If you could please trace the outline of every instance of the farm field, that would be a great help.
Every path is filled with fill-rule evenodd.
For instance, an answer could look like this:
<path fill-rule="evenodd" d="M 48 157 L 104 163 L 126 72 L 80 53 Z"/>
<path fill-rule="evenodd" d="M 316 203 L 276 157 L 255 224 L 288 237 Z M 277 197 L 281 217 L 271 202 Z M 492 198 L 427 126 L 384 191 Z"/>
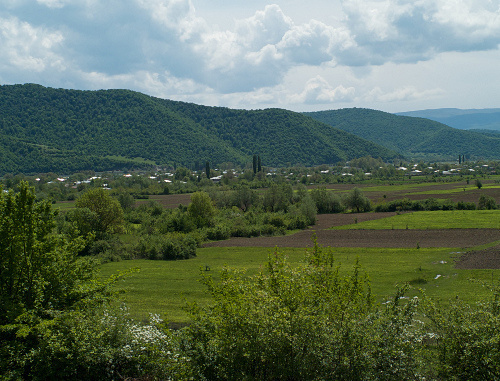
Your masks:
<path fill-rule="evenodd" d="M 129 306 L 132 317 L 145 320 L 150 312 L 161 314 L 168 322 L 184 324 L 189 320 L 183 309 L 187 303 L 208 303 L 208 295 L 200 281 L 203 274 L 217 277 L 218 272 L 225 266 L 242 271 L 249 275 L 256 274 L 275 248 L 286 253 L 291 265 L 299 265 L 303 260 L 305 251 L 313 245 L 313 234 L 321 246 L 332 250 L 343 272 L 348 274 L 357 259 L 370 278 L 374 294 L 379 304 L 392 295 L 398 284 L 410 283 L 413 287 L 408 296 L 419 296 L 421 288 L 429 296 L 444 303 L 457 297 L 471 303 L 479 302 L 490 295 L 489 291 L 481 282 L 498 283 L 500 276 L 500 210 L 454 211 L 324 214 L 318 215 L 316 225 L 289 235 L 268 237 L 238 238 L 209 242 L 197 250 L 197 258 L 179 261 L 162 261 L 136 260 L 107 263 L 101 267 L 101 275 L 105 276 L 135 268 L 141 269 L 120 282 L 119 287 L 124 290 L 123 301 Z M 392 185 L 348 184 L 327 185 L 327 189 L 337 193 L 345 193 L 357 186 L 375 203 L 404 198 L 415 200 L 435 198 L 477 203 L 482 193 L 500 200 L 500 188 L 491 180 L 484 180 L 482 190 L 464 181 L 442 183 L 412 183 Z M 156 195 L 149 198 L 168 208 L 190 204 L 190 194 L 176 195 Z"/>
<path fill-rule="evenodd" d="M 131 316 L 140 319 L 146 319 L 149 312 L 161 314 L 168 322 L 183 323 L 189 318 L 182 308 L 189 302 L 207 303 L 209 300 L 204 287 L 200 282 L 202 274 L 217 277 L 218 272 L 225 266 L 245 272 L 249 275 L 257 273 L 273 249 L 257 247 L 234 247 L 200 249 L 196 258 L 176 262 L 137 260 L 109 263 L 102 266 L 101 275 L 105 276 L 132 268 L 141 269 L 125 279 L 118 287 L 124 290 L 123 301 L 129 306 Z M 357 258 L 371 280 L 372 290 L 377 302 L 382 303 L 395 292 L 397 286 L 408 282 L 415 287 L 407 296 L 422 296 L 419 289 L 424 290 L 427 296 L 445 303 L 449 300 L 457 297 L 472 303 L 479 302 L 491 296 L 487 288 L 482 286 L 481 282 L 497 282 L 500 274 L 500 270 L 484 269 L 456 268 L 455 263 L 466 253 L 460 248 L 422 248 L 418 249 L 382 248 L 333 248 L 337 263 L 341 265 L 341 273 L 349 274 Z M 300 248 L 278 248 L 286 253 L 291 264 L 298 265 L 303 260 L 305 250 Z M 475 283 L 469 279 L 477 279 Z"/>

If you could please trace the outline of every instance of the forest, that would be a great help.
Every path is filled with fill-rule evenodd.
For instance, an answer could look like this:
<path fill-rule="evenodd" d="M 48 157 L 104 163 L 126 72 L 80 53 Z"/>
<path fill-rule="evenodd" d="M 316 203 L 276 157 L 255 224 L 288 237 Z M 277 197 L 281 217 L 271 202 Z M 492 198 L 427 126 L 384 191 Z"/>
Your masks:
<path fill-rule="evenodd" d="M 400 153 L 406 157 L 417 160 L 448 161 L 457 151 L 466 156 L 469 160 L 496 159 L 500 148 L 499 136 L 490 133 L 486 135 L 477 131 L 460 130 L 432 120 L 416 117 L 411 117 L 396 115 L 374 110 L 354 108 L 350 109 L 335 110 L 304 113 L 314 119 L 358 136 Z"/>
<path fill-rule="evenodd" d="M 105 170 L 143 168 L 154 165 L 198 169 L 208 160 L 215 165 L 226 163 L 241 165 L 251 162 L 254 154 L 259 154 L 268 166 L 331 164 L 367 155 L 389 159 L 400 155 L 379 145 L 314 120 L 301 114 L 279 109 L 245 111 L 203 106 L 161 99 L 126 90 L 81 91 L 47 88 L 33 84 L 0 86 L 0 173 L 72 172 L 82 170 Z"/>

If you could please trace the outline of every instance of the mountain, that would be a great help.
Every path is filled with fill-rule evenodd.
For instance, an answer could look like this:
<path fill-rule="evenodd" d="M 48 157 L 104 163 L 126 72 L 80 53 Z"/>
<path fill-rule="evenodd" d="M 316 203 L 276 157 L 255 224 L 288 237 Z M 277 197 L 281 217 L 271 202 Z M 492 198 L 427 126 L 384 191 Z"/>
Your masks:
<path fill-rule="evenodd" d="M 280 166 L 291 164 L 316 165 L 334 163 L 368 155 L 390 159 L 399 155 L 395 152 L 339 129 L 333 128 L 302 114 L 280 109 L 272 109 L 248 111 L 217 107 L 210 107 L 156 98 L 128 90 L 85 91 L 48 88 L 33 84 L 0 86 L 0 173 L 70 172 L 87 169 L 102 170 L 122 169 L 152 165 L 177 165 L 198 167 L 208 161 L 215 165 L 227 162 L 243 165 L 251 163 L 253 155 L 259 154 L 265 166 Z"/>
<path fill-rule="evenodd" d="M 469 159 L 500 159 L 500 138 L 493 135 L 487 136 L 477 132 L 460 130 L 432 120 L 421 118 L 396 115 L 375 110 L 354 108 L 337 110 L 303 113 L 312 118 L 379 144 L 389 149 L 397 151 L 409 158 L 433 161 L 438 160 L 453 160 L 459 155 L 464 155 Z"/>
<path fill-rule="evenodd" d="M 454 128 L 470 130 L 493 130 L 500 131 L 500 108 L 484 109 L 466 109 L 446 108 L 444 109 L 434 109 L 414 111 L 398 113 L 395 115 L 411 116 L 425 118 L 440 122 Z"/>

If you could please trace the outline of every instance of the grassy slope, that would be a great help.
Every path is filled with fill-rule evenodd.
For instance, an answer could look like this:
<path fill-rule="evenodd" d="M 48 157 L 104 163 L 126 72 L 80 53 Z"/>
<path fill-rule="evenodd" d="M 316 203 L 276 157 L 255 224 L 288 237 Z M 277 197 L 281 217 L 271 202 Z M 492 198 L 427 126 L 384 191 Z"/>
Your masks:
<path fill-rule="evenodd" d="M 391 217 L 369 221 L 365 221 L 361 223 L 336 227 L 332 228 L 337 230 L 354 229 L 360 230 L 363 229 L 460 229 L 493 229 L 500 228 L 500 210 L 454 210 L 452 211 L 425 211 L 405 213 Z"/>

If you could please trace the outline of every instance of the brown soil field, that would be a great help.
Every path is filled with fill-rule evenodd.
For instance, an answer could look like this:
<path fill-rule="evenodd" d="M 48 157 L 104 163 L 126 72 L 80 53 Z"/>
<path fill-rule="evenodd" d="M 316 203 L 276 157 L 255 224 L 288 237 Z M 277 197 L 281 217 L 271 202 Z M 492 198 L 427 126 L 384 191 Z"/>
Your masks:
<path fill-rule="evenodd" d="M 318 243 L 323 246 L 338 247 L 382 247 L 399 248 L 432 247 L 455 247 L 464 249 L 500 240 L 500 229 L 457 229 L 423 230 L 410 229 L 404 230 L 330 230 L 329 227 L 354 223 L 355 218 L 360 222 L 372 219 L 384 218 L 394 215 L 393 213 L 361 213 L 359 214 L 339 214 L 319 215 L 317 225 L 305 230 L 286 236 L 263 237 L 243 238 L 239 237 L 226 240 L 207 243 L 204 247 L 231 247 L 235 246 L 258 247 L 309 247 L 313 246 L 312 237 L 316 233 Z"/>
<path fill-rule="evenodd" d="M 458 259 L 455 266 L 462 269 L 500 269 L 500 246 L 496 246 L 484 250 L 476 251 L 471 251 L 464 254 Z"/>
<path fill-rule="evenodd" d="M 400 248 L 430 247 L 450 247 L 459 248 L 466 253 L 457 262 L 456 267 L 461 268 L 484 268 L 493 269 L 500 268 L 500 246 L 480 251 L 466 251 L 473 247 L 500 240 L 500 229 L 480 229 L 404 230 L 329 230 L 333 226 L 339 226 L 374 219 L 389 217 L 394 213 L 363 213 L 359 214 L 344 214 L 318 215 L 317 225 L 291 235 L 272 237 L 232 238 L 228 240 L 206 243 L 204 247 L 232 247 L 236 246 L 257 247 L 309 247 L 313 245 L 312 236 L 316 233 L 317 241 L 320 245 L 327 247 L 377 247 Z M 464 180 L 460 182 L 436 183 L 420 188 L 413 189 L 408 193 L 419 192 L 419 194 L 407 194 L 408 191 L 374 192 L 366 191 L 365 195 L 375 203 L 404 198 L 419 200 L 430 198 L 450 199 L 455 202 L 461 201 L 477 203 L 481 194 L 492 196 L 498 201 L 500 197 L 500 188 L 486 189 L 478 189 Z M 150 196 L 149 200 L 155 200 L 167 208 L 174 208 L 183 205 L 188 205 L 190 201 L 190 194 L 166 195 Z M 342 192 L 351 191 L 354 187 L 365 188 L 373 185 L 341 184 L 333 184 L 325 187 Z M 463 187 L 466 191 L 443 194 L 425 193 L 440 190 L 453 190 Z M 482 180 L 483 185 L 492 184 L 492 180 Z M 318 186 L 309 186 L 310 189 Z"/>
<path fill-rule="evenodd" d="M 308 229 L 291 235 L 274 237 L 234 238 L 226 240 L 207 243 L 203 247 L 312 247 L 313 243 L 312 238 L 316 233 L 317 242 L 324 247 L 376 247 L 399 248 L 432 247 L 454 247 L 467 252 L 456 261 L 456 268 L 473 269 L 500 269 L 500 246 L 493 247 L 482 251 L 467 251 L 468 248 L 500 240 L 500 229 L 460 229 L 418 230 L 413 229 L 403 230 L 330 230 L 329 227 L 353 223 L 355 218 L 359 222 L 392 216 L 394 213 L 363 213 L 361 214 L 341 214 L 319 215 L 317 225 Z"/>

